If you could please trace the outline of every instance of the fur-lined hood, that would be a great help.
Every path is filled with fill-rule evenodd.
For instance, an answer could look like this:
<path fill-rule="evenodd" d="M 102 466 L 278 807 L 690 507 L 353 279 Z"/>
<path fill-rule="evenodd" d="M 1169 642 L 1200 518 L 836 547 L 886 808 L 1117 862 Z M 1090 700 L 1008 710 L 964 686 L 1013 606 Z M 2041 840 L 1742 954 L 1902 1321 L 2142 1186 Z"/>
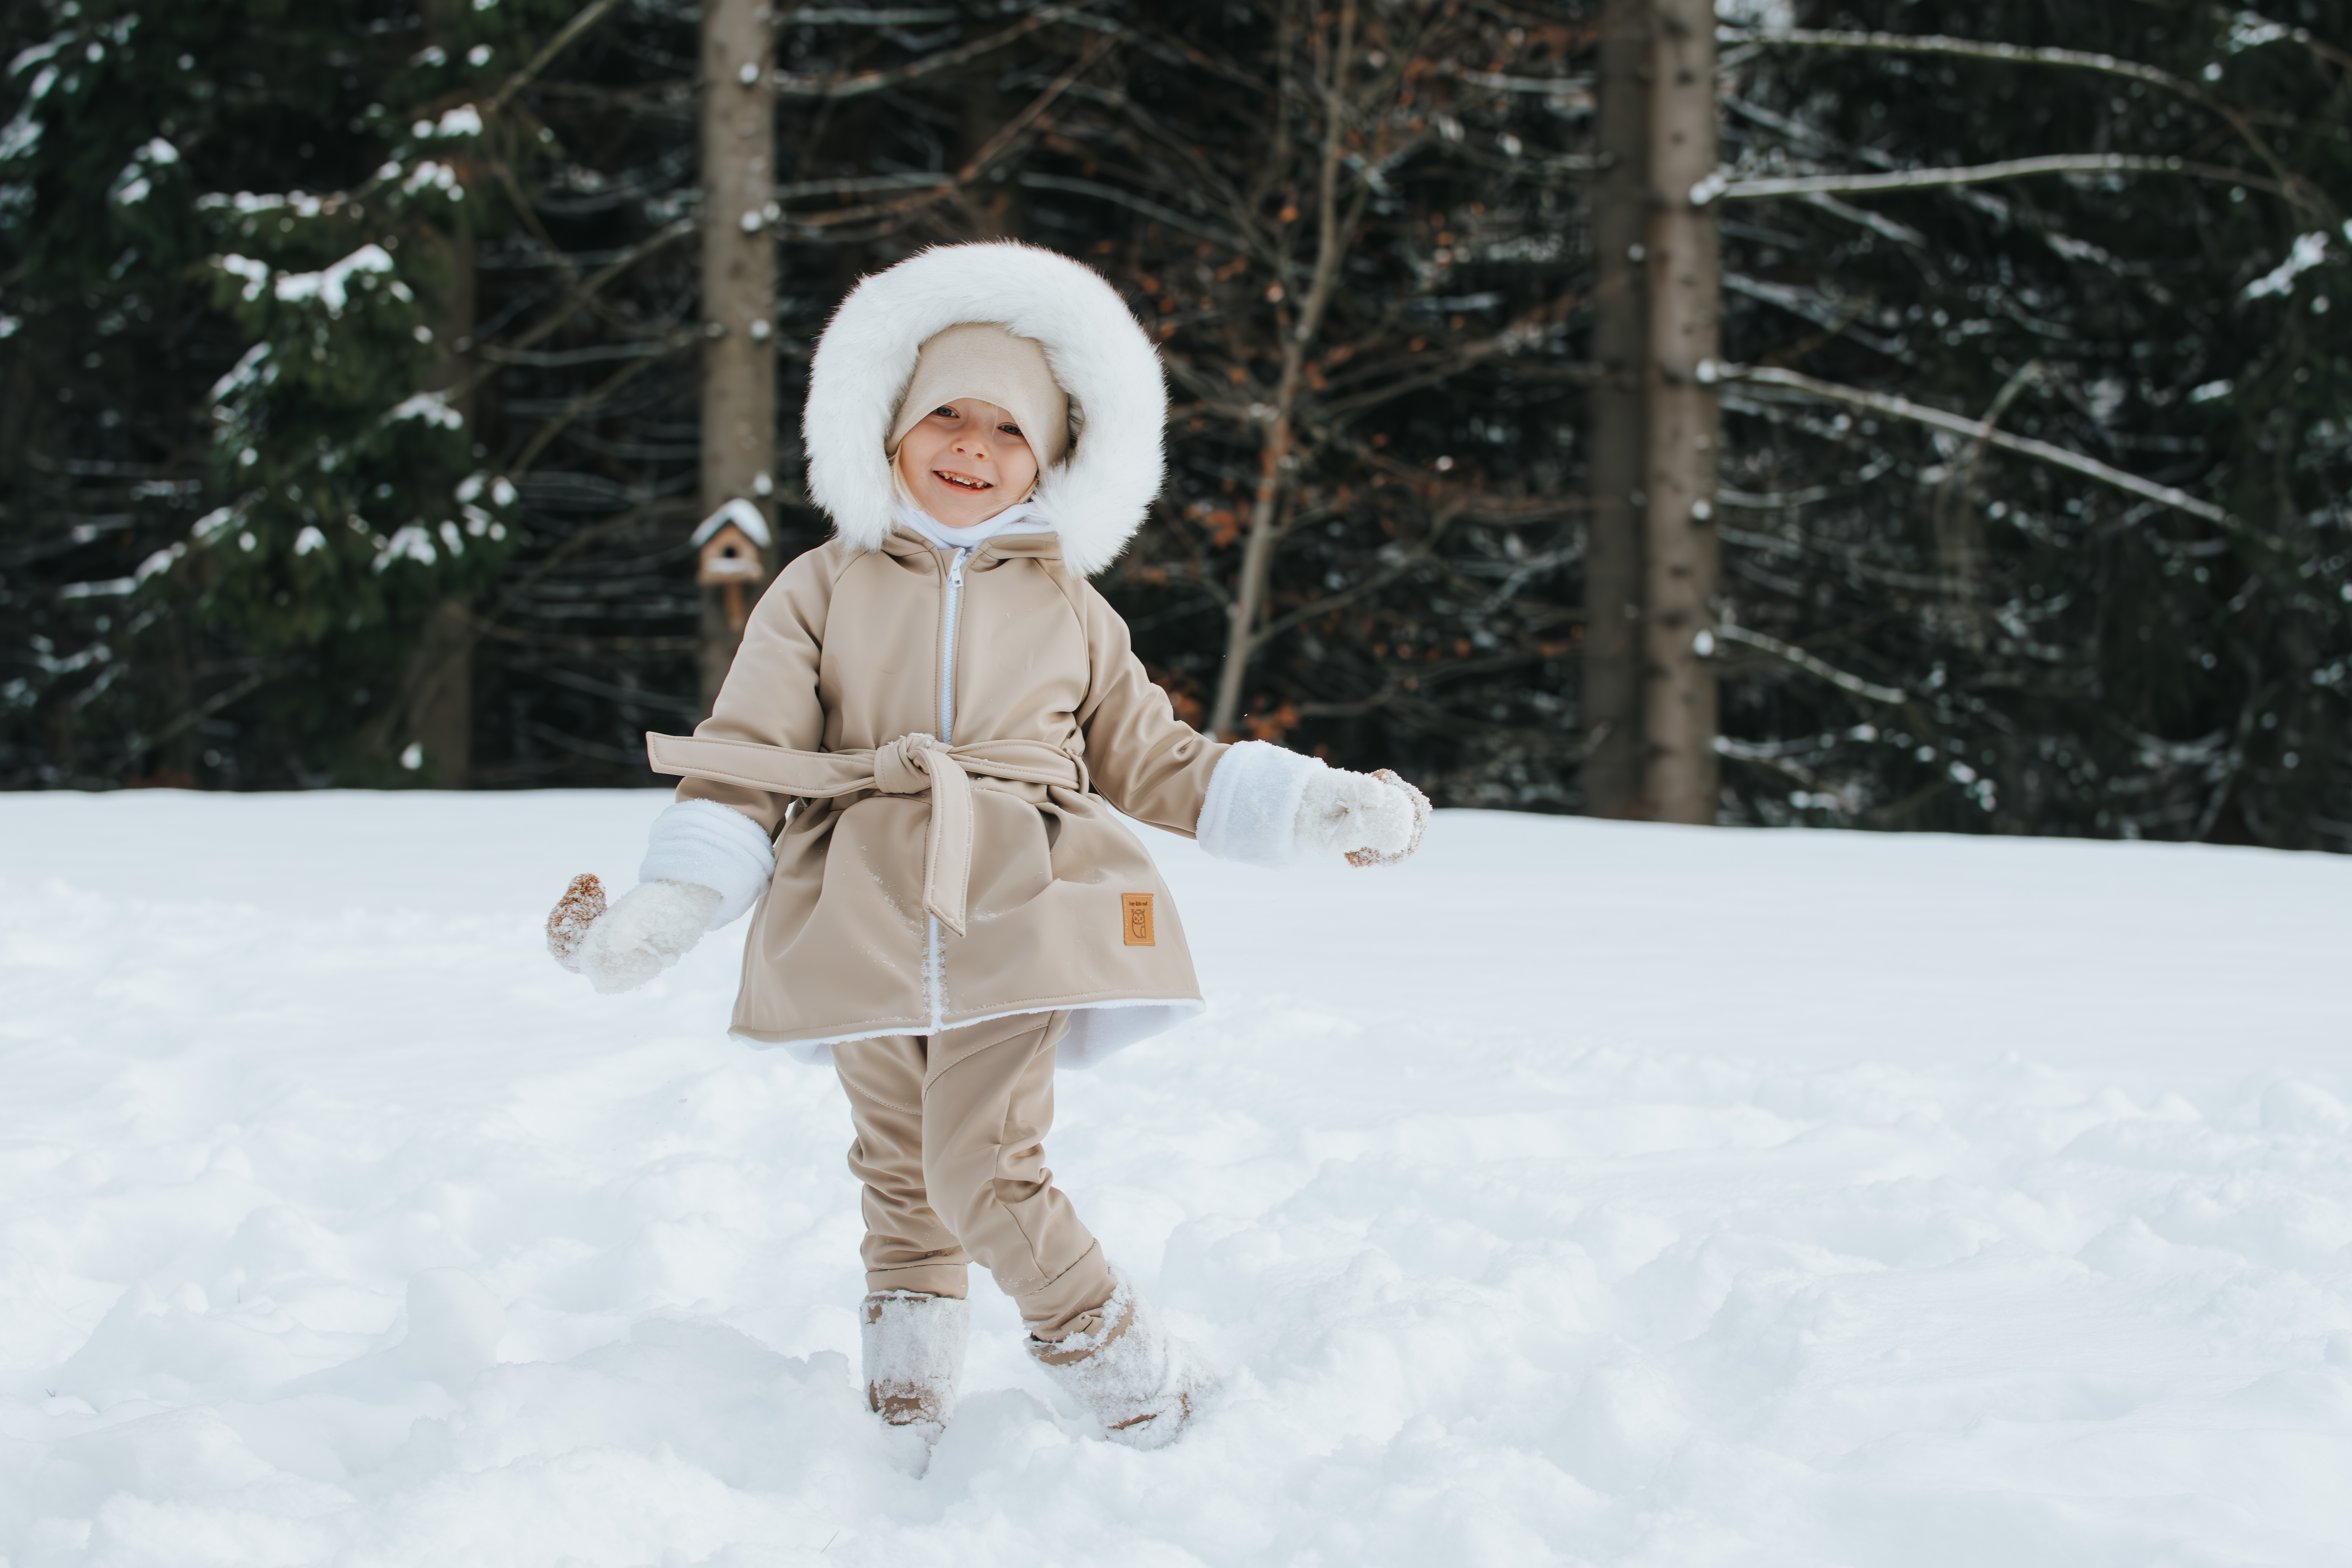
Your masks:
<path fill-rule="evenodd" d="M 994 322 L 1042 344 L 1055 377 L 1070 398 L 1075 440 L 1069 458 L 1043 477 L 1031 504 L 1059 536 L 1064 562 L 1083 576 L 1108 566 L 1139 526 L 1162 481 L 1166 395 L 1157 355 L 1141 327 L 1112 287 L 1085 264 L 1052 251 L 1013 242 L 935 246 L 861 281 L 838 308 L 814 350 L 803 423 L 809 493 L 833 518 L 837 537 L 863 550 L 877 549 L 891 529 L 896 495 L 884 447 L 924 342 L 946 328 L 971 321 Z"/>

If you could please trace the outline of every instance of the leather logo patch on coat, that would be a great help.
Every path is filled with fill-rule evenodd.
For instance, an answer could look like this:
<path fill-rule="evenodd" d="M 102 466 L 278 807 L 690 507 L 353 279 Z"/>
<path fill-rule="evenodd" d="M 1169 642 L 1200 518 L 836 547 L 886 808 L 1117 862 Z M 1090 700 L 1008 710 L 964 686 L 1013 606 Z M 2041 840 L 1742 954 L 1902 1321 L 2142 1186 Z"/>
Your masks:
<path fill-rule="evenodd" d="M 1150 893 L 1127 893 L 1121 895 L 1122 900 L 1124 942 L 1126 945 L 1155 945 L 1152 906 L 1153 895 Z"/>

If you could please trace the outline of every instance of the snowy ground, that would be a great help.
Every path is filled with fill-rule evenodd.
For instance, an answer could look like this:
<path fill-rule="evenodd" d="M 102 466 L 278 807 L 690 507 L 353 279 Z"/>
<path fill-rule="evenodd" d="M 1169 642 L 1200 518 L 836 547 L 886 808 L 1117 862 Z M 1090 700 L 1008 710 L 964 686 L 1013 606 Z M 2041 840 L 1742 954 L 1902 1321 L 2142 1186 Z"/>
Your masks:
<path fill-rule="evenodd" d="M 1064 1082 L 1054 1166 L 1111 1249 L 1226 1373 L 1223 1398 L 1176 1448 L 1140 1455 L 1088 1439 L 1017 1352 L 1015 1318 L 983 1279 L 963 1412 L 925 1477 L 864 1414 L 854 1384 L 856 1213 L 833 1079 L 723 1037 L 740 931 L 714 939 L 647 994 L 599 999 L 541 952 L 542 911 L 578 869 L 625 885 L 656 795 L 0 797 L 0 1557 L 8 1568 L 54 1564 L 2342 1564 L 2352 1545 L 2352 860 L 2204 848 L 1672 829 L 1446 813 L 1417 863 L 1391 873 L 1238 871 L 1155 836 L 1213 1002 L 1209 1018 Z"/>

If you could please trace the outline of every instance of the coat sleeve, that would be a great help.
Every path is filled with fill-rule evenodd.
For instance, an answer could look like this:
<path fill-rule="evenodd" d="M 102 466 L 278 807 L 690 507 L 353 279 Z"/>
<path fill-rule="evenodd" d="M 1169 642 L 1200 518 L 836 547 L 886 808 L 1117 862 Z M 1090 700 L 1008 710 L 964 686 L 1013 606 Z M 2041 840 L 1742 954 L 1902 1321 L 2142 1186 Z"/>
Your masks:
<path fill-rule="evenodd" d="M 807 551 L 791 562 L 755 605 L 712 712 L 694 731 L 696 738 L 743 741 L 803 751 L 820 749 L 825 724 L 818 692 L 819 662 L 833 589 L 844 562 L 838 550 L 827 547 Z M 676 800 L 712 802 L 748 816 L 772 837 L 781 827 L 790 796 L 688 776 L 677 786 Z"/>
<path fill-rule="evenodd" d="M 1125 621 L 1091 585 L 1077 579 L 1074 599 L 1086 632 L 1090 662 L 1090 690 L 1076 718 L 1087 744 L 1086 759 L 1097 791 L 1126 815 L 1187 837 L 1195 836 L 1213 772 L 1230 746 L 1214 742 L 1176 718 L 1167 693 L 1152 682 L 1132 650 Z"/>

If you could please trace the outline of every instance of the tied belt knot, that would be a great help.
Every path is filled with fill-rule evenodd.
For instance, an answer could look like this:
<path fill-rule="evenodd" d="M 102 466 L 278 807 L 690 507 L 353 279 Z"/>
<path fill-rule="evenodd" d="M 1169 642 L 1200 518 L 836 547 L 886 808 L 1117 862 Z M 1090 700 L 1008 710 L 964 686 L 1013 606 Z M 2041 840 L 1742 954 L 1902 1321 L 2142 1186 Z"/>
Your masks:
<path fill-rule="evenodd" d="M 939 756 L 943 769 L 964 774 L 953 757 L 952 751 L 929 733 L 917 732 L 905 735 L 872 752 L 875 785 L 883 794 L 900 795 L 917 795 L 933 788 L 933 755 Z"/>
<path fill-rule="evenodd" d="M 829 799 L 871 792 L 895 796 L 930 796 L 923 883 L 923 908 L 957 935 L 964 935 L 973 839 L 972 777 L 1085 791 L 1087 773 L 1081 760 L 1043 741 L 1004 740 L 950 747 L 929 733 L 904 735 L 876 748 L 830 752 L 807 752 L 750 742 L 646 734 L 647 753 L 652 772 L 700 778 L 805 799 Z"/>

